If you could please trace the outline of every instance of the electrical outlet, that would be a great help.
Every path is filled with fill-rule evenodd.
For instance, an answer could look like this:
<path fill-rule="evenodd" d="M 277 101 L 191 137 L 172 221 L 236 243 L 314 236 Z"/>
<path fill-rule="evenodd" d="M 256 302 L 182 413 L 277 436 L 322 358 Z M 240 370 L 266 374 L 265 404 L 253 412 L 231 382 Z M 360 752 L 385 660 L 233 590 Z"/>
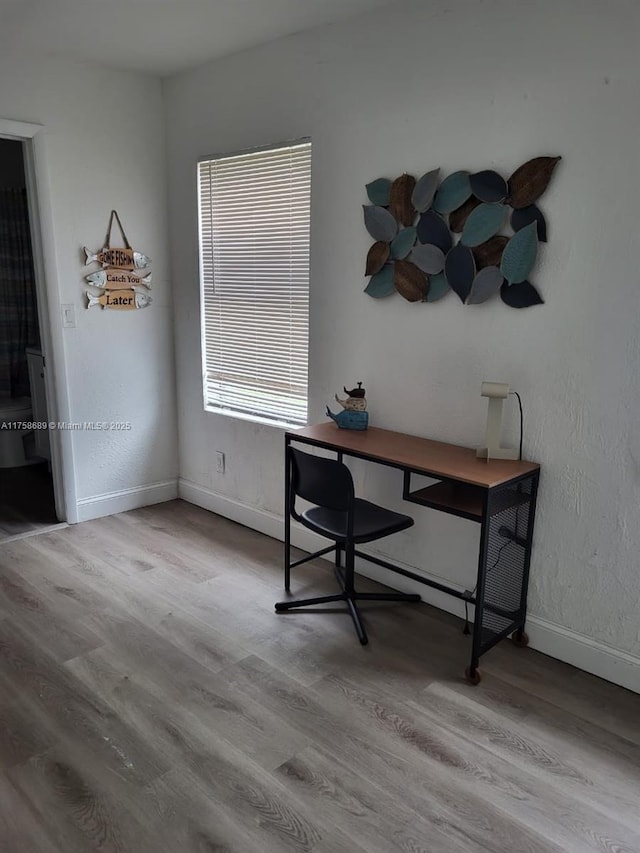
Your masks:
<path fill-rule="evenodd" d="M 224 474 L 225 470 L 225 454 L 220 451 L 216 451 L 215 455 L 216 459 L 216 472 Z"/>

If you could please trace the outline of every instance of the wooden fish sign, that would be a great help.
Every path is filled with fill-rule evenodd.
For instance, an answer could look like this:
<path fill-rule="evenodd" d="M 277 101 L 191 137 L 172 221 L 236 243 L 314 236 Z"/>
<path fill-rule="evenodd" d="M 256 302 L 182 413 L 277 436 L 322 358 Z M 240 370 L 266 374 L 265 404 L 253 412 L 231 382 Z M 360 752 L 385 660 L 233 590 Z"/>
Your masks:
<path fill-rule="evenodd" d="M 131 289 L 121 290 L 109 290 L 99 296 L 95 296 L 87 289 L 86 294 L 88 298 L 88 308 L 99 306 L 106 308 L 120 310 L 133 310 L 147 307 L 152 302 L 152 298 L 148 294 Z"/>
<path fill-rule="evenodd" d="M 95 253 L 90 252 L 86 247 L 83 247 L 85 254 L 85 265 L 90 265 L 91 263 L 98 262 L 104 267 L 112 267 L 124 270 L 145 269 L 151 265 L 151 258 L 130 248 L 110 248 L 106 247 Z"/>
<path fill-rule="evenodd" d="M 152 272 L 143 277 L 140 273 L 119 268 L 107 268 L 86 276 L 86 280 L 91 286 L 104 289 L 117 290 L 143 285 L 150 290 L 151 287 Z"/>
<path fill-rule="evenodd" d="M 152 300 L 147 291 L 151 288 L 152 273 L 149 268 L 152 260 L 147 256 L 134 250 L 128 240 L 117 212 L 112 209 L 103 248 L 94 253 L 84 247 L 86 265 L 98 262 L 104 268 L 85 276 L 87 284 L 102 291 L 99 295 L 95 295 L 90 288 L 85 291 L 88 299 L 87 308 L 98 306 L 105 308 L 119 310 L 133 310 L 148 307 Z M 119 228 L 125 246 L 121 248 L 111 247 L 111 234 L 114 218 Z"/>
<path fill-rule="evenodd" d="M 147 256 L 132 249 L 124 230 L 116 210 L 112 210 L 103 248 L 94 253 L 84 247 L 86 265 L 96 262 L 105 267 L 109 267 L 132 271 L 136 269 L 144 269 L 150 266 L 152 260 Z M 125 245 L 121 248 L 111 248 L 111 234 L 114 218 L 119 228 Z"/>

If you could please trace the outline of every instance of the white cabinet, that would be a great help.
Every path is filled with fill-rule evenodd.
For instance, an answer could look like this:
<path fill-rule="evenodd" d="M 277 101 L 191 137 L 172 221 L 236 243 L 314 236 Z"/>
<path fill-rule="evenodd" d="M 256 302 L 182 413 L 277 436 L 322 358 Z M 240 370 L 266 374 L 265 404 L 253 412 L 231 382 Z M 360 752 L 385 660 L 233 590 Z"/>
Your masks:
<path fill-rule="evenodd" d="M 39 349 L 27 348 L 26 352 L 27 356 L 32 406 L 32 418 L 33 422 L 48 423 L 48 418 L 46 398 L 46 375 L 44 357 Z M 35 452 L 38 456 L 50 461 L 51 457 L 49 433 L 48 428 L 35 430 Z"/>

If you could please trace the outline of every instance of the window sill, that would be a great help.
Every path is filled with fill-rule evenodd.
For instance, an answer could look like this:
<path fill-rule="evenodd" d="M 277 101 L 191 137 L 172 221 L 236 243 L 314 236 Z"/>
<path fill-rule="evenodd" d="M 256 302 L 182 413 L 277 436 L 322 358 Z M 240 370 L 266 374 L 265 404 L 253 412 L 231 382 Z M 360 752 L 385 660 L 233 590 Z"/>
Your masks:
<path fill-rule="evenodd" d="M 283 421 L 278 421 L 257 415 L 253 415 L 236 412 L 228 409 L 205 405 L 203 410 L 207 413 L 211 413 L 224 416 L 232 419 L 274 427 L 281 430 L 290 430 L 303 429 L 307 424 L 294 423 Z"/>

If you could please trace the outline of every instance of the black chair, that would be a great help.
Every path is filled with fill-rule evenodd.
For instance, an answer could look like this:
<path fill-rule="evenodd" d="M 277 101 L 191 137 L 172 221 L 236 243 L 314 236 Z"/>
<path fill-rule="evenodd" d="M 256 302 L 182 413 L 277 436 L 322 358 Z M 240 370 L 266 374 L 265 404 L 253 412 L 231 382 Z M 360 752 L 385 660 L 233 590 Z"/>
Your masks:
<path fill-rule="evenodd" d="M 414 523 L 412 518 L 355 497 L 353 480 L 349 469 L 340 461 L 311 455 L 289 446 L 286 463 L 290 467 L 288 479 L 290 486 L 287 498 L 287 509 L 290 516 L 314 532 L 336 543 L 291 564 L 289 537 L 285 543 L 285 590 L 290 590 L 290 569 L 335 550 L 335 571 L 342 590 L 339 594 L 299 600 L 284 601 L 274 604 L 277 612 L 325 603 L 345 601 L 353 620 L 360 643 L 366 645 L 368 638 L 356 602 L 367 601 L 419 602 L 420 595 L 399 593 L 358 593 L 354 587 L 354 568 L 356 556 L 384 566 L 384 562 L 355 550 L 355 545 L 370 542 L 411 527 Z M 310 502 L 313 506 L 300 513 L 296 510 L 296 497 Z M 341 567 L 341 552 L 345 552 L 345 568 Z"/>

